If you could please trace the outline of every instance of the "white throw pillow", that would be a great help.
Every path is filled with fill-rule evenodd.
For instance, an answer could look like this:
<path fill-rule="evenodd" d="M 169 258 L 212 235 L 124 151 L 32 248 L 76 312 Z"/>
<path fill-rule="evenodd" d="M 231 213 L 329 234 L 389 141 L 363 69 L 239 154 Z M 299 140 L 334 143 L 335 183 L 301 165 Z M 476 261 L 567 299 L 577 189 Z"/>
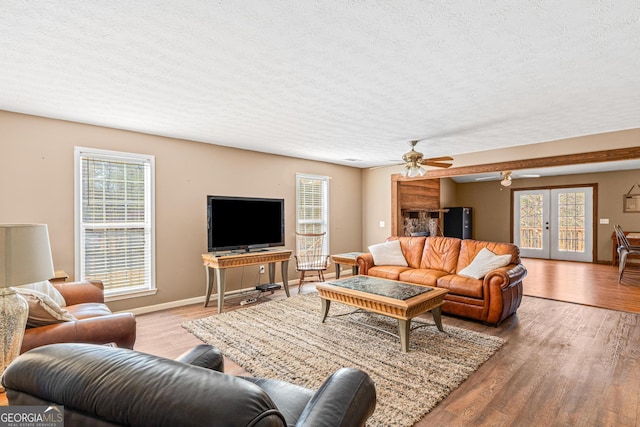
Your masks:
<path fill-rule="evenodd" d="M 511 261 L 511 254 L 497 255 L 485 248 L 478 252 L 478 253 L 470 264 L 458 273 L 459 275 L 476 279 L 481 279 L 488 273 L 493 270 L 508 265 Z"/>
<path fill-rule="evenodd" d="M 376 265 L 408 266 L 407 262 L 402 252 L 401 248 L 400 241 L 396 240 L 392 240 L 387 242 L 370 246 L 368 248 L 373 257 L 375 266 Z"/>
<path fill-rule="evenodd" d="M 29 311 L 27 323 L 27 327 L 34 327 L 76 320 L 76 318 L 67 310 L 61 307 L 51 298 L 47 295 L 38 291 L 31 289 L 16 287 L 15 289 L 27 302 L 29 307 Z"/>
<path fill-rule="evenodd" d="M 60 307 L 66 307 L 66 302 L 62 294 L 47 280 L 47 281 L 38 282 L 19 286 L 16 288 L 31 289 L 45 294 L 55 301 Z"/>

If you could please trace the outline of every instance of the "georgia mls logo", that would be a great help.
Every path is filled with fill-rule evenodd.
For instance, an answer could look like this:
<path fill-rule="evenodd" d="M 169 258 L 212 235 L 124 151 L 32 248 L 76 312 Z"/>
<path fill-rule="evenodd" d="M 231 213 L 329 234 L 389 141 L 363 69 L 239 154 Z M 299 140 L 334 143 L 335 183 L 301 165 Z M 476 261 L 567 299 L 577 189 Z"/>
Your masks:
<path fill-rule="evenodd" d="M 51 405 L 53 406 L 16 406 L 0 407 L 0 427 L 64 427 L 64 408 L 60 406 Z"/>

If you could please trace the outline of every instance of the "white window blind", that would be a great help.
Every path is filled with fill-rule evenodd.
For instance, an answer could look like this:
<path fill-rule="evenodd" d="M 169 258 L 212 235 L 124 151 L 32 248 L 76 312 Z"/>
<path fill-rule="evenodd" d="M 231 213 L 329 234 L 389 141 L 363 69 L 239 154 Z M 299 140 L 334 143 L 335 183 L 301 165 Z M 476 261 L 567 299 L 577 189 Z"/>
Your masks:
<path fill-rule="evenodd" d="M 300 233 L 325 233 L 323 253 L 329 254 L 329 184 L 330 177 L 300 174 L 296 174 L 296 230 Z"/>
<path fill-rule="evenodd" d="M 154 228 L 153 195 L 154 157 L 149 156 L 76 147 L 76 270 L 76 276 L 84 280 L 103 280 L 106 295 L 117 295 L 148 291 L 155 288 L 154 273 Z"/>

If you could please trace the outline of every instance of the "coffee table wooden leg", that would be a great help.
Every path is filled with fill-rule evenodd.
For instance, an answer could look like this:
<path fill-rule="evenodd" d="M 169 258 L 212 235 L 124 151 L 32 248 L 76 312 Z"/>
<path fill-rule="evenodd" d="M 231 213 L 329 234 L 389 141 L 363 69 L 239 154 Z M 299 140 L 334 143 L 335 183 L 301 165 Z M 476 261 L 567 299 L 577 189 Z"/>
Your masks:
<path fill-rule="evenodd" d="M 321 322 L 324 323 L 328 314 L 330 306 L 331 301 L 323 298 L 321 298 L 321 315 L 322 317 Z"/>
<path fill-rule="evenodd" d="M 411 320 L 398 319 L 398 329 L 400 338 L 401 350 L 406 353 L 408 351 L 409 337 L 410 328 Z"/>
<path fill-rule="evenodd" d="M 441 306 L 439 306 L 431 310 L 432 315 L 435 323 L 439 331 L 444 332 L 443 330 L 441 318 Z"/>

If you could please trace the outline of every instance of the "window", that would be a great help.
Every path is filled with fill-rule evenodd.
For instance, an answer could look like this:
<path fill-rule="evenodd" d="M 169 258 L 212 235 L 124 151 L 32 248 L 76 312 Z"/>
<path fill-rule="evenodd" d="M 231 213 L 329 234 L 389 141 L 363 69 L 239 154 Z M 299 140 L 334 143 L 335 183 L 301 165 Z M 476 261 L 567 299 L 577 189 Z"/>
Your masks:
<path fill-rule="evenodd" d="M 155 292 L 154 245 L 154 157 L 143 155 L 75 147 L 75 216 L 76 276 L 82 280 L 102 280 L 105 287 L 105 296 L 111 300 L 135 295 L 147 295 Z"/>
<path fill-rule="evenodd" d="M 329 182 L 330 178 L 325 176 L 320 176 L 296 174 L 296 231 L 300 233 L 320 233 L 325 232 L 323 254 L 329 254 L 329 225 L 328 221 L 329 203 Z"/>

